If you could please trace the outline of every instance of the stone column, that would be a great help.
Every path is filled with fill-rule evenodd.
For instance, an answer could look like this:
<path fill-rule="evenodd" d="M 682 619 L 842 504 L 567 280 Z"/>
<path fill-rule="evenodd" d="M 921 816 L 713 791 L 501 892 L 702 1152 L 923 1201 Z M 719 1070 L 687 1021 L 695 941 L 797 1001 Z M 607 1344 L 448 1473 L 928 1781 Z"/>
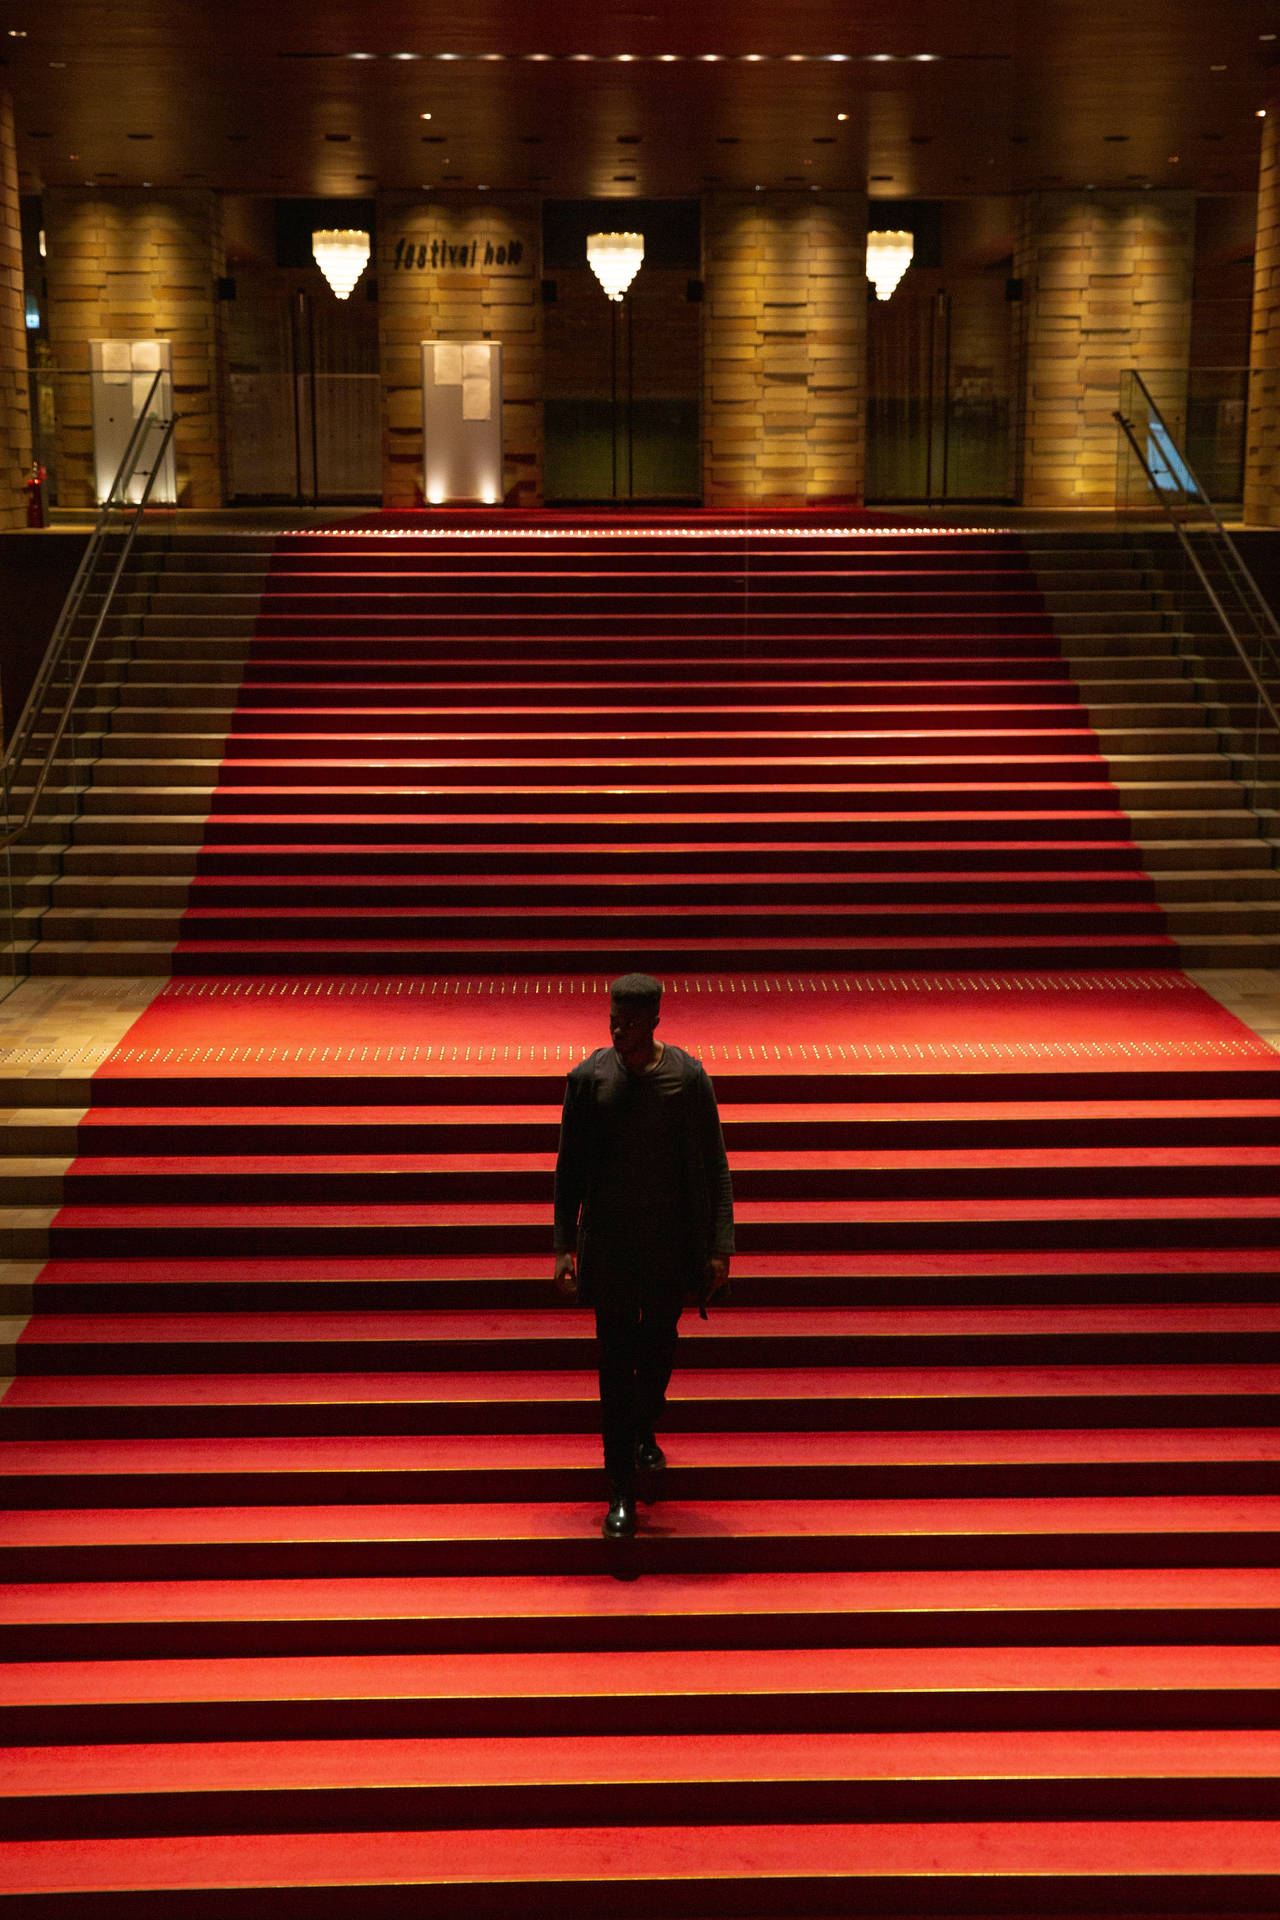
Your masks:
<path fill-rule="evenodd" d="M 1263 136 L 1257 217 L 1246 452 L 1244 515 L 1246 523 L 1280 528 L 1280 96 L 1269 102 Z"/>
<path fill-rule="evenodd" d="M 385 194 L 379 197 L 377 223 L 380 351 L 384 404 L 384 505 L 389 508 L 421 507 L 422 433 L 421 340 L 499 341 L 503 348 L 504 500 L 509 505 L 532 508 L 542 501 L 542 313 L 540 297 L 541 218 L 539 201 L 532 195 L 491 195 L 428 199 L 420 194 Z"/>
<path fill-rule="evenodd" d="M 225 268 L 219 200 L 211 191 L 49 189 L 44 195 L 50 342 L 58 368 L 79 377 L 58 382 L 59 499 L 62 506 L 90 506 L 95 498 L 89 381 L 89 342 L 93 339 L 167 338 L 172 344 L 174 402 L 181 416 L 174 436 L 180 507 L 219 508 L 224 500 L 225 442 L 221 396 L 223 324 L 215 284 Z"/>
<path fill-rule="evenodd" d="M 704 315 L 703 434 L 704 503 L 712 507 L 854 505 L 862 499 L 865 440 L 866 279 L 865 266 L 866 200 L 861 193 L 775 193 L 710 195 L 703 202 Z"/>
<path fill-rule="evenodd" d="M 1020 438 L 1021 504 L 1053 508 L 1111 507 L 1115 502 L 1118 447 L 1114 415 L 1125 370 L 1174 375 L 1184 394 L 1189 355 L 1194 245 L 1194 195 L 1182 192 L 1088 192 L 1084 190 L 1028 196 L 1014 271 L 1023 282 L 1024 399 Z"/>
<path fill-rule="evenodd" d="M 7 93 L 0 92 L 0 529 L 9 530 L 26 526 L 26 496 L 24 482 L 32 462 L 32 441 L 29 408 L 28 363 L 18 181 L 12 101 Z"/>

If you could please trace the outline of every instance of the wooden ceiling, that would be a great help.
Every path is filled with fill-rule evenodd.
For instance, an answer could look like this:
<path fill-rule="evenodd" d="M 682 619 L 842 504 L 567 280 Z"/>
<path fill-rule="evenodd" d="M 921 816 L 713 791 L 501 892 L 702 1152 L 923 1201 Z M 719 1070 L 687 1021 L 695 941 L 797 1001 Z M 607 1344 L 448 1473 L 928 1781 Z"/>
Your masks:
<path fill-rule="evenodd" d="M 434 6 L 282 0 L 7 0 L 0 7 L 0 51 L 15 104 L 23 192 L 51 185 L 194 186 L 277 196 L 368 196 L 382 189 L 533 189 L 554 197 L 686 197 L 716 188 L 867 188 L 875 198 L 967 196 L 1057 187 L 1186 187 L 1216 194 L 1256 189 L 1261 108 L 1275 92 L 1280 6 L 1265 0 L 848 0 L 763 5 L 763 0 L 643 0 L 607 8 L 577 0 L 443 0 Z"/>

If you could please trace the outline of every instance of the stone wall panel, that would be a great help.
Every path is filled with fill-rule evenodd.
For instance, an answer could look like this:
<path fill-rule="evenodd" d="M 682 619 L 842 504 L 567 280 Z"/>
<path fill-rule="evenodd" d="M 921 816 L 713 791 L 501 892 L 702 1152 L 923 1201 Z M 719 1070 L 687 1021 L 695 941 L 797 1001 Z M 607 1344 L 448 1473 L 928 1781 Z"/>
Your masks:
<path fill-rule="evenodd" d="M 1024 408 L 1019 430 L 1020 497 L 1025 505 L 1045 507 L 1104 507 L 1114 505 L 1118 431 L 1114 419 L 1123 374 L 1129 369 L 1185 374 L 1189 362 L 1194 244 L 1194 197 L 1188 193 L 1062 192 L 1027 197 L 1013 270 L 1024 286 L 1023 321 Z"/>
<path fill-rule="evenodd" d="M 421 505 L 422 421 L 420 342 L 425 339 L 496 340 L 503 344 L 504 498 L 508 504 L 529 507 L 542 503 L 542 308 L 538 297 L 541 249 L 540 202 L 532 195 L 490 195 L 431 199 L 409 194 L 383 194 L 378 201 L 378 258 L 380 353 L 384 407 L 384 505 L 392 509 Z M 431 265 L 432 243 L 468 253 L 467 269 Z M 473 245 L 477 263 L 473 271 L 470 262 Z"/>
<path fill-rule="evenodd" d="M 28 361 L 17 167 L 12 102 L 6 93 L 0 93 L 0 422 L 0 529 L 11 530 L 26 525 L 27 503 L 25 484 L 32 462 L 32 441 L 29 408 Z"/>
<path fill-rule="evenodd" d="M 1280 99 L 1272 100 L 1264 123 L 1258 206 L 1247 423 L 1244 513 L 1247 523 L 1280 528 Z"/>
<path fill-rule="evenodd" d="M 179 506 L 208 509 L 224 504 L 225 426 L 223 406 L 224 324 L 214 285 L 225 269 L 220 202 L 212 191 L 49 189 L 44 197 L 50 342 L 56 366 L 70 377 L 58 382 L 57 433 L 59 502 L 68 506 L 91 506 L 96 496 L 88 374 L 90 340 L 164 338 L 172 345 L 174 401 L 179 415 L 174 441 Z"/>
<path fill-rule="evenodd" d="M 865 201 L 860 194 L 711 194 L 703 202 L 704 350 L 703 387 L 703 498 L 710 507 L 802 506 L 808 503 L 854 504 L 862 498 L 865 420 Z"/>

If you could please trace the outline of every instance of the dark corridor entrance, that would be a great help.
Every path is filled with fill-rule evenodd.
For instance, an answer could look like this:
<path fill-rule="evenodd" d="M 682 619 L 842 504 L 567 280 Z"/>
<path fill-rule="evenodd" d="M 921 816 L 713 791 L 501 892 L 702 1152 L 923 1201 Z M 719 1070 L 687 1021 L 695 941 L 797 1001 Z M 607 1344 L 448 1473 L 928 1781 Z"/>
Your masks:
<path fill-rule="evenodd" d="M 869 294 L 866 499 L 870 502 L 1012 501 L 1014 494 L 1014 428 L 1019 356 L 1019 310 L 1010 280 L 1012 268 L 1002 200 L 979 204 L 895 203 L 892 222 L 912 229 L 917 246 L 913 264 L 889 301 L 879 301 Z"/>
<path fill-rule="evenodd" d="M 545 494 L 548 502 L 696 503 L 701 497 L 700 396 L 701 383 L 700 216 L 697 202 L 604 201 L 548 202 L 544 211 Z M 644 261 L 621 305 L 609 301 L 586 260 L 586 235 L 597 230 L 631 230 L 644 234 Z"/>

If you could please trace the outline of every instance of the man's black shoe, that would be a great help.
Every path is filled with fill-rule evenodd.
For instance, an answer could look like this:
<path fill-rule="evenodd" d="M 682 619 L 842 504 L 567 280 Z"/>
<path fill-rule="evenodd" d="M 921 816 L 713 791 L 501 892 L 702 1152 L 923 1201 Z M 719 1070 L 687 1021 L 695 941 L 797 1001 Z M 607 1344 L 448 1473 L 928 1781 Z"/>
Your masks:
<path fill-rule="evenodd" d="M 640 1436 L 637 1440 L 635 1450 L 636 1467 L 648 1471 L 656 1471 L 666 1466 L 666 1456 L 651 1432 Z"/>
<path fill-rule="evenodd" d="M 613 1487 L 609 1509 L 602 1523 L 602 1533 L 605 1539 L 621 1539 L 633 1536 L 636 1529 L 636 1501 L 633 1487 Z"/>

